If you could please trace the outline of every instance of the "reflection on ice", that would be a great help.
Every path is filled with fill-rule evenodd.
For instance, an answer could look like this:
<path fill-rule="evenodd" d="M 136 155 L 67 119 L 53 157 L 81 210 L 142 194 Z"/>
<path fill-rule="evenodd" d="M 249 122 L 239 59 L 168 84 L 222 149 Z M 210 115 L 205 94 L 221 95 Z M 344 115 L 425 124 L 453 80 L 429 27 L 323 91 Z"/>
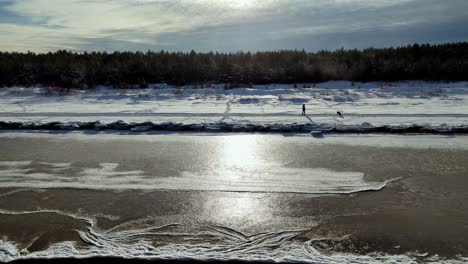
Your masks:
<path fill-rule="evenodd" d="M 223 165 L 229 168 L 252 168 L 261 164 L 259 149 L 259 144 L 256 136 L 248 135 L 235 135 L 237 136 L 222 137 L 219 141 L 219 147 L 221 150 L 221 154 L 219 158 L 219 162 Z"/>
<path fill-rule="evenodd" d="M 216 194 L 210 195 L 207 199 L 203 201 L 203 211 L 202 215 L 209 215 L 212 220 L 219 222 L 228 222 L 237 223 L 245 221 L 252 221 L 252 219 L 256 219 L 260 220 L 265 219 L 270 219 L 274 216 L 272 214 L 273 206 L 270 199 L 265 199 L 265 194 L 226 193 Z"/>
<path fill-rule="evenodd" d="M 387 182 L 369 182 L 364 180 L 364 174 L 360 172 L 334 171 L 322 168 L 296 167 L 290 167 L 283 164 L 268 152 L 268 142 L 258 142 L 258 135 L 219 136 L 205 151 L 210 154 L 199 157 L 186 156 L 191 165 L 183 170 L 177 160 L 160 164 L 175 172 L 169 178 L 154 171 L 146 171 L 142 168 L 137 170 L 126 170 L 124 164 L 118 163 L 101 162 L 91 168 L 82 165 L 71 163 L 15 162 L 0 162 L 1 183 L 3 187 L 70 188 L 105 189 L 159 189 L 213 191 L 246 192 L 276 192 L 326 194 L 338 194 L 380 189 L 384 187 Z"/>
<path fill-rule="evenodd" d="M 220 155 L 214 158 L 207 170 L 198 175 L 188 172 L 183 172 L 184 178 L 174 179 L 179 180 L 191 178 L 198 178 L 198 186 L 206 185 L 203 189 L 228 191 L 251 192 L 279 192 L 302 193 L 349 193 L 368 190 L 379 190 L 385 186 L 386 182 L 374 183 L 364 181 L 364 174 L 360 172 L 337 172 L 322 168 L 296 168 L 284 166 L 280 161 L 275 160 L 268 156 L 268 149 L 264 141 L 260 144 L 256 135 L 235 135 L 237 136 L 219 137 L 217 147 L 219 150 Z"/>

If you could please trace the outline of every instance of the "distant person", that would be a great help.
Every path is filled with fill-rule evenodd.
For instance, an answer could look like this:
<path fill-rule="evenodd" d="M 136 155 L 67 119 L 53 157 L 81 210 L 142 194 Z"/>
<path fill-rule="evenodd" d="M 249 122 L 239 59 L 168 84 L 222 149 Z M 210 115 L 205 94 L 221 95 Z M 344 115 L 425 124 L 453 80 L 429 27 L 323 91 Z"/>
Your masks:
<path fill-rule="evenodd" d="M 337 115 L 342 118 L 344 118 L 341 112 L 339 111 L 337 111 Z"/>
<path fill-rule="evenodd" d="M 306 115 L 306 108 L 304 103 L 302 106 L 302 115 Z"/>

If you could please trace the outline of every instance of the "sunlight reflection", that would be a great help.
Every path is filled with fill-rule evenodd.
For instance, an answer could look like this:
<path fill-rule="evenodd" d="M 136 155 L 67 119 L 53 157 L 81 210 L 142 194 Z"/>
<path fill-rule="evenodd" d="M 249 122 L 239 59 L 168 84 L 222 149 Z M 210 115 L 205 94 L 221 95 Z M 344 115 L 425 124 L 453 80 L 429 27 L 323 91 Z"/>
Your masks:
<path fill-rule="evenodd" d="M 259 138 L 254 135 L 232 135 L 219 138 L 219 154 L 217 161 L 212 169 L 217 171 L 212 173 L 219 178 L 218 183 L 239 186 L 244 186 L 247 190 L 252 181 L 257 181 L 262 179 L 256 179 L 259 173 L 265 169 L 265 162 L 262 157 Z M 260 205 L 258 197 L 256 199 L 253 194 L 230 193 L 229 195 L 224 194 L 211 201 L 207 205 L 212 211 L 216 211 L 219 218 L 226 220 L 233 218 L 252 218 L 259 211 L 265 211 L 266 207 Z"/>
<path fill-rule="evenodd" d="M 252 8 L 258 5 L 258 4 L 262 2 L 257 0 L 222 0 L 224 1 L 219 1 L 221 2 L 227 6 L 231 8 L 238 9 L 247 9 Z"/>
<path fill-rule="evenodd" d="M 221 195 L 217 194 L 207 199 L 204 205 L 205 214 L 214 219 L 226 225 L 242 222 L 245 224 L 249 223 L 253 224 L 272 217 L 272 209 L 270 206 L 270 199 L 267 199 L 265 194 L 245 193 L 222 193 Z"/>
<path fill-rule="evenodd" d="M 260 165 L 261 161 L 259 158 L 259 153 L 258 149 L 259 145 L 255 136 L 249 135 L 237 135 L 235 136 L 229 136 L 222 139 L 220 147 L 222 151 L 220 158 L 221 164 L 226 167 L 242 168 L 247 169 L 256 166 Z"/>

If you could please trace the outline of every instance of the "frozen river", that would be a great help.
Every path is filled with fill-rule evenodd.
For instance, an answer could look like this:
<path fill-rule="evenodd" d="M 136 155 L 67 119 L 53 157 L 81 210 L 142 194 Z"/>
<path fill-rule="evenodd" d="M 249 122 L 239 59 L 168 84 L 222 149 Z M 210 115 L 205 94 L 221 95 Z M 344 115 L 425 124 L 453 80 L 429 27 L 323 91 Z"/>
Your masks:
<path fill-rule="evenodd" d="M 2 132 L 0 138 L 0 261 L 38 257 L 77 257 L 114 256 L 148 259 L 164 259 L 312 261 L 331 263 L 365 263 L 385 261 L 443 261 L 448 259 L 464 262 L 468 253 L 468 163 L 468 137 L 423 135 L 405 136 L 367 135 L 328 136 L 316 139 L 307 135 L 270 134 L 182 134 L 122 135 L 114 133 L 18 133 Z"/>

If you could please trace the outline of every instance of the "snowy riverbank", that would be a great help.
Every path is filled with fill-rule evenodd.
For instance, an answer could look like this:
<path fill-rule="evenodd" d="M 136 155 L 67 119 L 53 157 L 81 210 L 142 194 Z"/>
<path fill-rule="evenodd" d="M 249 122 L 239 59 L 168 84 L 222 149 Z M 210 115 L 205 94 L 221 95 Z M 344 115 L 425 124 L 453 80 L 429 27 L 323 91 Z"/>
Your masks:
<path fill-rule="evenodd" d="M 176 88 L 163 85 L 152 85 L 147 89 L 116 90 L 103 87 L 92 90 L 73 91 L 65 95 L 55 95 L 45 94 L 42 88 L 0 88 L 0 129 L 36 129 L 57 130 L 108 129 L 131 130 L 137 132 L 153 130 L 243 132 L 308 132 L 315 130 L 328 132 L 361 133 L 386 132 L 395 133 L 468 133 L 468 82 L 451 82 L 447 83 L 414 81 L 390 83 L 356 83 L 341 81 L 314 84 L 283 85 L 279 84 L 253 86 L 252 88 L 240 88 L 225 90 L 223 85 L 215 85 L 209 88 L 195 89 L 188 87 Z M 306 104 L 307 116 L 300 115 L 302 104 Z M 344 114 L 344 119 L 336 115 L 337 110 Z"/>

